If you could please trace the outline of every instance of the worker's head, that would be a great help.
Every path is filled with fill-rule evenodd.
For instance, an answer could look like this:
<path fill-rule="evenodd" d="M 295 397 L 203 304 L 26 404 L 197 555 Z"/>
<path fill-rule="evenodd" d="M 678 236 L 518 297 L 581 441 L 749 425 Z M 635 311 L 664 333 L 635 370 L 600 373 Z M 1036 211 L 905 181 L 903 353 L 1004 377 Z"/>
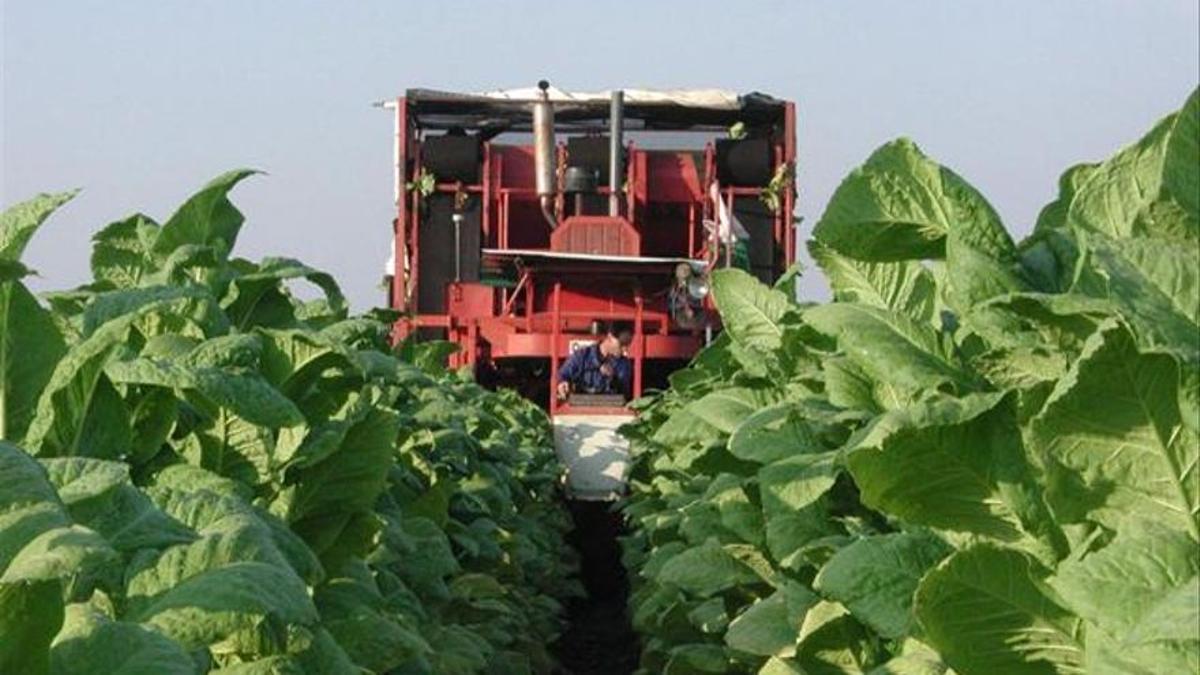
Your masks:
<path fill-rule="evenodd" d="M 599 344 L 602 354 L 606 356 L 621 356 L 632 342 L 633 333 L 631 325 L 621 322 L 612 322 L 605 326 L 602 339 Z"/>

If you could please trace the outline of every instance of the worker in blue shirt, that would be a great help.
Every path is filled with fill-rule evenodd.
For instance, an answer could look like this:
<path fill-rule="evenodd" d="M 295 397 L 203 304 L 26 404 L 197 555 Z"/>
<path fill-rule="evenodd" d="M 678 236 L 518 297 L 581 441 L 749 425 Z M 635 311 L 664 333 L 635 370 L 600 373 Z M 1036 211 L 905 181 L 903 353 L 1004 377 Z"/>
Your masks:
<path fill-rule="evenodd" d="M 632 332 L 627 326 L 610 324 L 606 326 L 602 336 L 596 343 L 577 349 L 558 370 L 556 392 L 559 400 L 565 400 L 571 392 L 598 394 L 621 394 L 629 397 L 632 380 L 632 366 L 626 352 L 632 341 Z"/>

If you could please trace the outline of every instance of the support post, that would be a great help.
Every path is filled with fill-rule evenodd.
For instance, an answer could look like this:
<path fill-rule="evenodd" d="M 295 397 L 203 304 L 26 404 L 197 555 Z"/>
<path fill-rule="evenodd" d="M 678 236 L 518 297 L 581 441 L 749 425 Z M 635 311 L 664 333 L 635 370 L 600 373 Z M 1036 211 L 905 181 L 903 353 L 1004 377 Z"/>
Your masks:
<path fill-rule="evenodd" d="M 615 217 L 619 216 L 620 189 L 622 176 L 620 170 L 622 165 L 621 158 L 623 143 L 624 97 L 622 90 L 615 90 L 611 92 L 610 113 L 610 144 L 609 167 L 609 217 Z"/>
<path fill-rule="evenodd" d="M 640 288 L 635 293 L 634 351 L 633 378 L 633 399 L 640 398 L 642 394 L 644 357 L 646 341 L 643 329 L 643 316 L 644 300 Z"/>
<path fill-rule="evenodd" d="M 560 336 L 561 306 L 561 282 L 556 280 L 553 285 L 552 306 L 552 322 L 550 353 L 550 412 L 552 416 L 556 413 L 559 405 L 557 394 L 558 357 Z"/>

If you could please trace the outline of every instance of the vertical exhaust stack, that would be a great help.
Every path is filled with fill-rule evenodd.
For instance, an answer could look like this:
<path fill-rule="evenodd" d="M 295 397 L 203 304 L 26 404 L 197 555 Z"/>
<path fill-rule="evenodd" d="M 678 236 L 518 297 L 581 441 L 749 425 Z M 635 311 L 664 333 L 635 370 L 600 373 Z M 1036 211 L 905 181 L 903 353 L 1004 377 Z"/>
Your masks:
<path fill-rule="evenodd" d="M 611 94 L 610 113 L 610 144 L 609 167 L 609 215 L 613 217 L 619 216 L 620 193 L 623 176 L 622 167 L 624 98 L 622 90 L 613 90 Z"/>
<path fill-rule="evenodd" d="M 556 148 L 554 130 L 554 111 L 547 92 L 549 84 L 545 79 L 538 83 L 542 98 L 533 104 L 532 130 L 534 138 L 535 183 L 537 193 L 543 214 L 552 229 L 556 228 L 558 223 L 553 208 L 554 200 L 557 194 L 556 175 Z"/>

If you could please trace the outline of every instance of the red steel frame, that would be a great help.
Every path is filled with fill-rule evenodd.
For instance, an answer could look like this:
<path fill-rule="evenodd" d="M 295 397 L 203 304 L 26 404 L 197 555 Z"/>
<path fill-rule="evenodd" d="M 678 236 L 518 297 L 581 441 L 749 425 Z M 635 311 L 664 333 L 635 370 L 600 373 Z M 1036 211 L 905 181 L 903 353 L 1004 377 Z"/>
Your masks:
<path fill-rule="evenodd" d="M 393 244 L 395 263 L 389 296 L 391 307 L 405 313 L 393 328 L 393 340 L 400 340 L 417 326 L 446 328 L 447 338 L 461 345 L 460 352 L 451 357 L 451 367 L 477 364 L 481 358 L 541 357 L 550 359 L 550 388 L 556 380 L 561 359 L 567 355 L 572 338 L 582 338 L 581 329 L 593 319 L 633 321 L 634 339 L 630 347 L 634 375 L 633 396 L 642 394 L 644 361 L 649 358 L 689 359 L 703 343 L 701 332 L 672 330 L 668 314 L 657 299 L 649 308 L 641 283 L 633 283 L 626 302 L 617 303 L 611 295 L 603 308 L 580 292 L 581 280 L 604 271 L 577 260 L 569 271 L 521 268 L 515 288 L 498 289 L 480 284 L 452 283 L 447 292 L 447 312 L 438 315 L 413 312 L 409 302 L 420 282 L 419 255 L 420 195 L 406 189 L 407 181 L 421 172 L 420 139 L 410 119 L 407 99 L 394 99 L 396 208 Z M 546 228 L 539 216 L 529 222 L 512 222 L 514 198 L 527 202 L 535 196 L 531 186 L 506 185 L 505 152 L 496 152 L 491 143 L 483 143 L 482 181 L 479 185 L 437 184 L 436 192 L 468 192 L 482 196 L 481 225 L 484 241 L 499 249 L 509 249 L 513 226 Z M 700 222 L 715 217 L 706 190 L 715 176 L 715 152 L 712 142 L 704 148 L 703 186 L 698 199 L 687 202 L 687 251 L 679 251 L 678 257 L 704 257 L 716 266 L 714 241 L 699 238 Z M 627 145 L 627 189 L 623 218 L 635 230 L 652 196 L 647 194 L 646 151 L 639 151 L 632 142 Z M 780 270 L 795 259 L 795 235 L 792 218 L 796 191 L 787 189 L 774 224 L 774 237 L 784 251 Z M 775 145 L 775 164 L 787 166 L 794 179 L 796 156 L 796 114 L 794 102 L 784 103 L 781 138 Z M 759 198 L 760 188 L 723 187 L 726 199 Z M 571 407 L 550 396 L 551 413 L 569 413 Z M 587 414 L 621 413 L 625 410 L 588 408 Z M 561 196 L 554 206 L 561 220 L 565 208 Z M 631 279 L 639 273 L 635 264 L 628 269 Z M 518 301 L 524 304 L 520 317 L 516 313 Z M 481 344 L 490 346 L 486 355 L 481 355 Z M 566 152 L 559 146 L 560 167 Z M 548 307 L 536 310 L 540 298 Z M 607 187 L 601 187 L 598 194 L 608 195 Z M 657 330 L 647 335 L 647 325 Z M 411 262 L 406 276 L 405 260 Z"/>

